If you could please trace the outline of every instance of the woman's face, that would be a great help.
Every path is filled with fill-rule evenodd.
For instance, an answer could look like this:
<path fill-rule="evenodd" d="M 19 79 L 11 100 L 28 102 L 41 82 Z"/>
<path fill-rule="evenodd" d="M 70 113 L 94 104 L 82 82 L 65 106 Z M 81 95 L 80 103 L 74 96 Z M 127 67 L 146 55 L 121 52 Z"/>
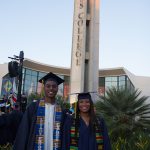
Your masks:
<path fill-rule="evenodd" d="M 48 80 L 45 84 L 44 89 L 45 93 L 45 97 L 51 98 L 51 99 L 55 98 L 56 95 L 58 91 L 58 86 L 56 82 L 54 81 Z"/>
<path fill-rule="evenodd" d="M 80 99 L 78 103 L 79 108 L 80 112 L 85 113 L 89 112 L 90 108 L 90 103 L 89 99 Z"/>

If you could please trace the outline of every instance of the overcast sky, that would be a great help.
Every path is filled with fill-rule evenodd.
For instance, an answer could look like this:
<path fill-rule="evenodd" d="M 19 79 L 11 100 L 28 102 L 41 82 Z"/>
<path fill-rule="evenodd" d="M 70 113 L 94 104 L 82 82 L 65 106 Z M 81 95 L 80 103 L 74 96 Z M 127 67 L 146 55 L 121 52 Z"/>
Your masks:
<path fill-rule="evenodd" d="M 24 56 L 29 59 L 50 65 L 66 67 L 70 67 L 71 61 L 72 34 L 73 22 L 74 0 L 0 0 L 0 63 L 9 62 L 8 56 L 19 55 L 20 51 L 24 51 Z M 150 0 L 100 0 L 100 20 L 99 59 L 99 68 L 101 69 L 105 68 L 124 67 L 135 75 L 146 76 L 150 76 L 150 6 Z"/>

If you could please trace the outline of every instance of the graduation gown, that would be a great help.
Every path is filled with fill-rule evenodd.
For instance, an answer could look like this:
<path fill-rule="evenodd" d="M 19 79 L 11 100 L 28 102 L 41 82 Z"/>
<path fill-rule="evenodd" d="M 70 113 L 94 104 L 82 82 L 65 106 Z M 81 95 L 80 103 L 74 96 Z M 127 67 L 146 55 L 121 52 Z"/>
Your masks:
<path fill-rule="evenodd" d="M 78 144 L 78 150 L 98 150 L 96 141 L 95 134 L 93 133 L 91 133 L 90 127 L 85 124 L 85 123 L 81 118 L 80 121 L 79 135 Z M 70 129 L 72 125 L 73 119 L 71 116 L 67 116 L 64 124 L 63 131 L 63 135 L 62 139 L 63 137 L 62 144 L 62 150 L 69 150 L 70 142 Z M 102 118 L 98 119 L 100 120 L 100 128 L 102 129 L 102 133 L 104 142 L 104 150 L 111 150 L 110 140 L 109 139 L 107 129 L 103 119 Z"/>
<path fill-rule="evenodd" d="M 34 149 L 35 137 L 36 134 L 35 133 L 36 117 L 39 101 L 35 102 L 34 102 L 29 106 L 24 114 L 23 118 L 20 124 L 16 137 L 13 148 L 13 150 L 32 150 Z M 64 117 L 64 113 L 62 113 L 62 122 L 63 124 Z"/>
<path fill-rule="evenodd" d="M 19 125 L 22 118 L 23 113 L 19 111 L 15 110 L 14 110 L 9 114 L 5 114 L 1 116 L 0 117 L 0 145 L 4 145 L 8 143 L 14 144 L 13 143 L 15 139 L 18 128 Z"/>
<path fill-rule="evenodd" d="M 35 102 L 34 102 L 29 106 L 24 114 L 18 130 L 15 140 L 13 148 L 13 150 L 33 150 L 34 139 L 35 131 L 36 115 L 36 113 L 38 106 L 39 101 Z"/>

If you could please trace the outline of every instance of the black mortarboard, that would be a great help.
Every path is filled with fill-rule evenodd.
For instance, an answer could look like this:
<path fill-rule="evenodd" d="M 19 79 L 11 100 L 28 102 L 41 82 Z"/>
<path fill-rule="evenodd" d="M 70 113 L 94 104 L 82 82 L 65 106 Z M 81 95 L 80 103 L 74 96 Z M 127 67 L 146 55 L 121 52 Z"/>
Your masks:
<path fill-rule="evenodd" d="M 91 94 L 88 92 L 84 93 L 79 93 L 78 96 L 78 100 L 85 99 L 87 99 L 91 100 Z"/>
<path fill-rule="evenodd" d="M 55 74 L 51 72 L 50 72 L 47 74 L 39 80 L 40 83 L 44 83 L 44 85 L 46 81 L 49 80 L 55 81 L 57 84 L 58 85 L 64 82 L 64 80 L 60 78 L 60 77 Z"/>

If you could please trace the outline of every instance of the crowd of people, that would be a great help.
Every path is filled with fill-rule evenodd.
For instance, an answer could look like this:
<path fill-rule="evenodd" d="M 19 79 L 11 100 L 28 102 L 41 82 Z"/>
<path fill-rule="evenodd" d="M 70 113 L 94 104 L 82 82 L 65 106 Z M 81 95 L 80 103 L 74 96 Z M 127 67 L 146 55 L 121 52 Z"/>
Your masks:
<path fill-rule="evenodd" d="M 17 98 L 13 95 L 15 94 L 10 93 L 7 97 L 7 95 L 3 95 L 2 99 L 1 97 L 0 100 L 0 115 L 7 113 L 9 113 L 14 109 L 15 109 L 16 102 Z"/>
<path fill-rule="evenodd" d="M 26 107 L 27 103 L 27 98 L 23 93 L 21 96 L 21 101 L 19 102 L 17 101 L 17 97 L 16 93 L 11 93 L 7 96 L 8 95 L 3 95 L 2 99 L 1 97 L 0 100 L 0 115 L 11 113 L 12 111 L 17 109 L 21 109 L 22 112 L 25 112 Z M 20 104 L 20 108 L 18 107 Z"/>
<path fill-rule="evenodd" d="M 45 76 L 38 81 L 44 84 L 44 94 L 45 94 L 43 98 L 33 102 L 29 105 L 24 113 L 20 113 L 20 111 L 16 111 L 12 114 L 0 116 L 0 132 L 4 132 L 6 136 L 3 143 L 10 140 L 7 135 L 11 136 L 11 141 L 13 144 L 13 150 L 34 150 L 32 149 L 39 150 L 111 150 L 111 146 L 106 126 L 103 118 L 96 116 L 94 109 L 93 102 L 90 93 L 79 93 L 77 100 L 77 107 L 68 111 L 64 110 L 61 106 L 56 100 L 56 97 L 58 90 L 59 85 L 65 81 L 52 72 L 51 72 Z M 15 129 L 12 134 L 11 130 L 12 128 L 16 128 Z M 4 133 L 0 133 L 0 137 L 4 136 Z M 2 140 L 0 139 L 0 145 Z M 74 115 L 70 114 L 74 113 Z"/>

